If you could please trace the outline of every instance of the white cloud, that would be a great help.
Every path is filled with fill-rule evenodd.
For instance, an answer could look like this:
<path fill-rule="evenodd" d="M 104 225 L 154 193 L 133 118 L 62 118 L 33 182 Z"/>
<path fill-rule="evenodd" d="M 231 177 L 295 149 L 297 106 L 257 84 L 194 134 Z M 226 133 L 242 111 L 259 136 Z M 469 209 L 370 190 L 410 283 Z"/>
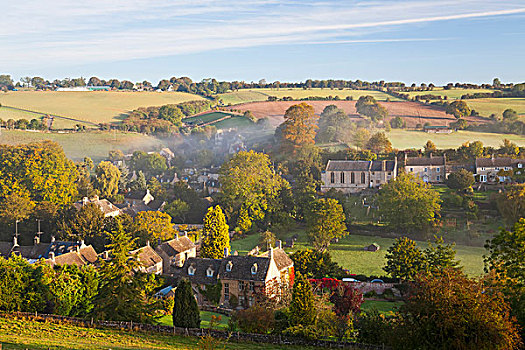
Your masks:
<path fill-rule="evenodd" d="M 430 22 L 472 19 L 525 13 L 523 2 L 516 0 L 497 2 L 485 0 L 403 1 L 319 1 L 315 2 L 299 1 L 239 0 L 230 1 L 194 0 L 149 1 L 145 0 L 91 0 L 83 2 L 67 0 L 55 0 L 45 1 L 27 0 L 16 2 L 0 1 L 6 17 L 0 23 L 0 45 L 3 53 L 0 57 L 0 65 L 7 69 L 31 67 L 53 64 L 82 64 L 195 53 L 225 48 L 241 48 L 268 45 L 297 43 L 312 44 L 344 44 L 365 42 L 372 43 L 430 40 L 427 38 L 384 38 L 395 27 L 422 24 Z"/>

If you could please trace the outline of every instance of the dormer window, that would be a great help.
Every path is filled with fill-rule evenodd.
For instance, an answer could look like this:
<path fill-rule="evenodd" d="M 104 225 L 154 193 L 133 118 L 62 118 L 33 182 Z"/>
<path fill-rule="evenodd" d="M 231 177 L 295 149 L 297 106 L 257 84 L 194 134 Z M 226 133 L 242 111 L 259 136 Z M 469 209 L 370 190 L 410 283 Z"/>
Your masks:
<path fill-rule="evenodd" d="M 522 166 L 522 163 L 518 163 L 518 167 L 517 165 L 518 168 L 522 168 L 523 164 Z"/>
<path fill-rule="evenodd" d="M 214 271 L 211 266 L 207 269 L 206 273 L 207 275 L 207 277 L 213 277 Z"/>
<path fill-rule="evenodd" d="M 192 265 L 188 267 L 188 275 L 192 276 L 194 275 L 196 270 L 194 266 Z"/>
<path fill-rule="evenodd" d="M 256 263 L 254 263 L 251 268 L 251 274 L 254 275 L 257 273 L 258 267 Z"/>
<path fill-rule="evenodd" d="M 226 266 L 226 270 L 227 272 L 231 272 L 233 264 L 232 261 L 228 261 L 227 265 Z"/>

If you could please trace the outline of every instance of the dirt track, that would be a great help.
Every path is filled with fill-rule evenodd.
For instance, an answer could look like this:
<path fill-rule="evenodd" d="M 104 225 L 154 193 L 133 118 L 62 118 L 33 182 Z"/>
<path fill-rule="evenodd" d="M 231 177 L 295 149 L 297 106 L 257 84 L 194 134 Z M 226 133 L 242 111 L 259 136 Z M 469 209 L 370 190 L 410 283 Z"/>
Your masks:
<path fill-rule="evenodd" d="M 427 122 L 433 125 L 446 125 L 457 120 L 451 115 L 447 115 L 443 109 L 414 102 L 381 102 L 382 105 L 387 108 L 389 115 L 388 120 L 395 117 L 399 116 L 405 119 L 408 127 L 414 127 L 418 124 L 424 124 Z M 291 106 L 303 102 L 303 101 L 277 101 L 275 102 L 255 102 L 236 105 L 231 107 L 243 111 L 249 110 L 258 118 L 269 117 L 272 125 L 276 126 L 283 122 L 285 111 Z M 335 105 L 342 109 L 348 114 L 356 118 L 360 118 L 356 111 L 355 106 L 356 101 L 304 101 L 304 102 L 313 106 L 316 114 L 320 114 L 327 105 Z M 487 122 L 484 118 L 476 117 L 467 117 L 467 121 L 478 124 Z"/>

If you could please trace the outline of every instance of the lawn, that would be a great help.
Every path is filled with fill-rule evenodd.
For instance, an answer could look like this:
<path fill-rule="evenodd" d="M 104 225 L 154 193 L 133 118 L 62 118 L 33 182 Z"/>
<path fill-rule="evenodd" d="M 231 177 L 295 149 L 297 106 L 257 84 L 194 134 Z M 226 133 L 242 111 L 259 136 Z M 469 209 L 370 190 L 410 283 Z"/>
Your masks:
<path fill-rule="evenodd" d="M 219 98 L 222 98 L 225 104 L 235 104 L 260 101 L 267 101 L 269 96 L 274 96 L 278 98 L 291 97 L 294 99 L 299 99 L 311 97 L 318 97 L 339 96 L 339 98 L 343 100 L 350 95 L 355 100 L 364 95 L 371 95 L 379 101 L 386 101 L 387 98 L 393 101 L 402 101 L 383 92 L 371 90 L 362 90 L 344 89 L 342 90 L 325 88 L 327 89 L 315 88 L 310 89 L 294 88 L 286 88 L 278 89 L 263 88 L 259 89 L 247 89 L 229 93 L 218 95 Z"/>
<path fill-rule="evenodd" d="M 438 148 L 458 148 L 463 142 L 481 140 L 485 146 L 499 147 L 502 143 L 502 140 L 506 138 L 514 142 L 520 146 L 525 146 L 525 137 L 520 135 L 508 134 L 486 133 L 481 132 L 463 131 L 454 132 L 450 134 L 438 134 L 428 133 L 421 131 L 413 131 L 398 129 L 393 129 L 387 133 L 388 137 L 391 141 L 394 148 L 403 149 L 411 148 L 422 149 L 427 141 L 428 140 L 432 140 Z"/>
<path fill-rule="evenodd" d="M 343 268 L 348 269 L 353 274 L 360 274 L 381 276 L 386 274 L 381 268 L 385 265 L 385 261 L 386 250 L 394 243 L 394 239 L 375 236 L 371 236 L 351 234 L 334 244 L 330 245 L 329 250 L 332 256 L 333 260 L 340 264 Z M 485 248 L 462 245 L 456 245 L 457 257 L 460 260 L 465 272 L 472 276 L 478 276 L 483 274 L 483 256 L 486 252 Z M 245 254 L 259 243 L 259 235 L 248 235 L 245 239 L 232 241 L 231 245 L 233 251 L 237 250 L 241 255 Z M 285 234 L 277 234 L 277 239 L 285 240 L 295 234 L 299 236 L 293 249 L 288 251 L 311 248 L 307 240 L 307 236 L 303 229 L 302 230 L 289 231 Z M 377 252 L 372 252 L 364 251 L 364 247 L 376 242 L 382 248 Z M 421 241 L 417 241 L 419 247 L 424 249 L 428 246 L 427 242 Z"/>
<path fill-rule="evenodd" d="M 0 104 L 8 106 L 26 109 L 42 113 L 48 113 L 98 123 L 119 122 L 126 113 L 139 107 L 158 106 L 168 104 L 175 104 L 187 101 L 202 100 L 202 97 L 192 94 L 180 92 L 118 92 L 114 91 L 72 92 L 42 91 L 16 91 L 14 92 L 0 93 Z"/>
<path fill-rule="evenodd" d="M 163 141 L 154 137 L 141 134 L 110 131 L 93 131 L 82 133 L 51 133 L 35 132 L 16 130 L 6 130 L 2 129 L 0 136 L 0 143 L 14 145 L 47 140 L 56 141 L 63 147 L 66 154 L 69 158 L 75 161 L 81 160 L 87 156 L 91 158 L 96 162 L 107 158 L 109 151 L 120 149 L 126 154 L 138 150 L 150 151 L 159 149 L 165 146 Z"/>
<path fill-rule="evenodd" d="M 240 128 L 238 129 L 254 126 L 254 123 L 250 120 L 243 116 L 232 116 L 231 118 L 220 121 L 213 124 L 212 125 L 216 127 L 217 129 Z"/>
<path fill-rule="evenodd" d="M 422 95 L 448 96 L 446 97 L 449 99 L 460 99 L 462 95 L 478 93 L 491 93 L 495 91 L 491 89 L 473 89 L 455 88 L 448 90 L 439 87 L 434 89 L 431 91 L 417 91 L 405 92 L 411 97 Z"/>
<path fill-rule="evenodd" d="M 482 116 L 488 117 L 492 114 L 495 114 L 499 116 L 502 116 L 504 110 L 509 109 L 514 109 L 519 115 L 525 116 L 525 98 L 487 98 L 485 99 L 473 99 L 465 100 L 470 107 L 478 112 Z"/>
<path fill-rule="evenodd" d="M 212 112 L 210 113 L 200 114 L 200 115 L 189 117 L 182 120 L 185 123 L 194 124 L 192 125 L 205 124 L 210 123 L 220 119 L 228 116 L 232 114 L 221 112 Z"/>
<path fill-rule="evenodd" d="M 404 303 L 400 301 L 372 300 L 365 300 L 361 306 L 361 310 L 365 312 L 371 311 L 375 309 L 381 314 L 385 315 L 389 314 L 394 313 L 399 310 L 399 309 Z"/>
<path fill-rule="evenodd" d="M 130 332 L 122 330 L 89 328 L 72 325 L 64 323 L 38 322 L 29 320 L 11 319 L 0 318 L 0 348 L 4 350 L 11 349 L 21 350 L 25 349 L 38 350 L 100 350 L 104 349 L 123 350 L 164 350 L 199 349 L 197 338 L 137 332 Z M 293 346 L 279 346 L 268 344 L 240 343 L 220 343 L 219 349 L 244 349 L 248 350 L 255 349 L 300 349 L 303 347 Z"/>
<path fill-rule="evenodd" d="M 200 311 L 201 321 L 201 328 L 210 328 L 210 323 L 212 316 L 220 317 L 220 321 L 216 324 L 215 323 L 214 329 L 224 329 L 224 330 L 228 328 L 228 322 L 230 317 L 220 314 L 212 312 L 206 311 Z M 168 315 L 162 317 L 159 321 L 161 325 L 173 326 L 172 316 Z"/>

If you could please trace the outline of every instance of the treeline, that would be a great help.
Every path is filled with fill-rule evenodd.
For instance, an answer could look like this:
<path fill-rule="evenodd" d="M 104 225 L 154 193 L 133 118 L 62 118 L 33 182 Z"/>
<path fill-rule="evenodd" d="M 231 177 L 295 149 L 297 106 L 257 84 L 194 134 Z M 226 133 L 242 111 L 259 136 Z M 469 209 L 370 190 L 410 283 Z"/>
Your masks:
<path fill-rule="evenodd" d="M 20 119 L 16 120 L 12 119 L 4 120 L 0 119 L 0 126 L 7 129 L 30 130 L 47 130 L 47 117 L 44 117 L 42 120 L 34 119 L 29 120 L 25 119 Z"/>
<path fill-rule="evenodd" d="M 268 96 L 268 101 L 337 101 L 342 100 L 351 101 L 353 100 L 353 96 L 346 96 L 346 97 L 342 99 L 342 98 L 336 95 L 334 96 L 331 95 L 327 96 L 310 96 L 303 98 L 296 98 L 289 96 L 285 96 L 281 98 L 279 98 L 275 96 Z"/>

